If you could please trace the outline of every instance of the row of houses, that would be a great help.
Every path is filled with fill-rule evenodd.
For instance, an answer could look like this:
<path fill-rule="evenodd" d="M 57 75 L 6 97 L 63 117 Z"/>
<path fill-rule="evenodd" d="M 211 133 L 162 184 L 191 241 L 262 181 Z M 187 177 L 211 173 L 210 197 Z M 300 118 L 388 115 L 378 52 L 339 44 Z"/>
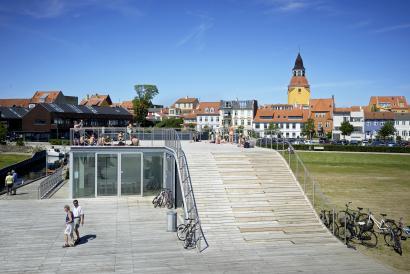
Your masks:
<path fill-rule="evenodd" d="M 78 97 L 66 96 L 60 91 L 36 91 L 32 98 L 26 99 L 0 99 L 0 122 L 4 124 L 10 134 L 23 135 L 26 140 L 47 140 L 51 138 L 69 138 L 69 132 L 76 122 L 82 122 L 82 126 L 87 127 L 104 127 L 127 126 L 133 119 L 133 115 L 124 107 L 113 105 L 109 96 L 93 96 L 99 99 L 88 102 L 83 101 L 78 105 Z"/>
<path fill-rule="evenodd" d="M 320 137 L 331 135 L 334 140 L 344 139 L 361 141 L 367 139 L 375 139 L 380 128 L 388 121 L 394 122 L 396 130 L 396 136 L 400 136 L 404 140 L 410 140 L 410 111 L 405 96 L 373 96 L 367 106 L 354 106 L 346 108 L 336 107 L 334 98 L 316 99 L 310 99 L 308 105 L 296 104 L 275 104 L 259 106 L 257 100 L 241 100 L 210 102 L 201 102 L 196 98 L 185 97 L 177 100 L 169 109 L 169 114 L 162 117 L 178 117 L 182 118 L 186 127 L 195 127 L 198 131 L 209 130 L 220 131 L 232 127 L 236 128 L 240 126 L 246 130 L 253 130 L 262 134 L 266 133 L 273 126 L 279 130 L 279 135 L 288 138 L 301 138 L 303 130 L 309 118 L 313 120 L 314 126 L 314 135 Z M 353 125 L 354 131 L 348 136 L 343 136 L 340 130 L 341 125 L 345 120 Z"/>

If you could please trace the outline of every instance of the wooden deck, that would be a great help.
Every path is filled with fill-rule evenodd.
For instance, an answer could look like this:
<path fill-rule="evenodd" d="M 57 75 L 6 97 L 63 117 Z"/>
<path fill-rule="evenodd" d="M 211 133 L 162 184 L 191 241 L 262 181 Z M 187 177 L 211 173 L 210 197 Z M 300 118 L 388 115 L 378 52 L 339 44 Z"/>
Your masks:
<path fill-rule="evenodd" d="M 34 200 L 0 200 L 0 273 L 285 273 L 303 272 L 308 273 L 392 273 L 392 270 L 344 246 L 331 236 L 320 224 L 286 167 L 274 153 L 255 150 L 242 152 L 237 148 L 227 145 L 194 144 L 186 143 L 184 149 L 187 155 L 200 216 L 210 247 L 200 254 L 193 250 L 184 250 L 175 233 L 166 232 L 166 209 L 154 209 L 151 203 L 151 197 L 119 197 L 80 199 L 86 215 L 85 224 L 81 231 L 83 243 L 73 248 L 62 248 L 65 215 L 62 207 L 72 201 L 64 199 Z M 269 170 L 269 163 L 277 163 L 279 171 Z"/>

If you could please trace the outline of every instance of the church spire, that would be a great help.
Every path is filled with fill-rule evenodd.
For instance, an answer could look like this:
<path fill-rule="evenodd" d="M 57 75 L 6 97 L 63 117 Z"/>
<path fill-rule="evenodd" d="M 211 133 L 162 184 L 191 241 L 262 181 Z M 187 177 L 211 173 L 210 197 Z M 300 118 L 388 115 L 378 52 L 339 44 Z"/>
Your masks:
<path fill-rule="evenodd" d="M 305 76 L 305 69 L 303 63 L 302 57 L 301 56 L 299 52 L 295 61 L 295 64 L 292 71 L 293 72 L 293 76 Z"/>

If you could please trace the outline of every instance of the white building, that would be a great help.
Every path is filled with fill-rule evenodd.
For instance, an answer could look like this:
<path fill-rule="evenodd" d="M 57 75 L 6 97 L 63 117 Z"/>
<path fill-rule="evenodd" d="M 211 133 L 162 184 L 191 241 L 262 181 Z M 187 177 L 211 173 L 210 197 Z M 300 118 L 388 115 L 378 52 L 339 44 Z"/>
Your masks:
<path fill-rule="evenodd" d="M 410 141 L 410 113 L 395 113 L 394 117 L 395 121 L 394 120 L 396 132 L 396 139 L 398 135 L 399 136 L 400 136 L 402 140 Z"/>
<path fill-rule="evenodd" d="M 333 114 L 333 125 L 332 136 L 334 140 L 340 140 L 345 138 L 346 140 L 353 141 L 351 140 L 361 141 L 365 139 L 364 124 L 364 111 L 362 107 L 358 106 L 354 106 L 350 108 L 335 108 Z M 347 121 L 353 126 L 354 130 L 349 136 L 343 136 L 340 130 L 341 125 L 343 121 Z"/>
<path fill-rule="evenodd" d="M 220 102 L 201 102 L 195 111 L 196 115 L 196 127 L 198 131 L 202 131 L 205 129 L 214 130 L 219 129 L 221 125 L 220 110 Z"/>
<path fill-rule="evenodd" d="M 253 120 L 255 116 L 257 109 L 257 100 L 235 100 L 231 101 L 220 101 L 220 121 L 221 127 L 226 128 L 233 126 L 236 128 L 240 126 L 244 126 L 244 129 L 251 130 L 253 127 Z"/>
<path fill-rule="evenodd" d="M 304 126 L 308 119 L 309 111 L 304 109 L 300 106 L 289 108 L 277 108 L 273 105 L 258 109 L 255 117 L 253 123 L 253 128 L 255 131 L 260 133 L 260 136 L 264 136 L 266 132 L 266 134 L 270 135 L 269 129 L 269 125 L 272 124 L 276 125 L 279 129 L 279 134 L 276 134 L 280 137 L 291 138 L 303 138 L 302 133 Z"/>
<path fill-rule="evenodd" d="M 171 117 L 177 117 L 182 115 L 183 114 L 190 113 L 195 109 L 196 109 L 199 103 L 199 99 L 195 98 L 184 97 L 177 100 L 174 104 L 170 106 L 168 115 Z"/>

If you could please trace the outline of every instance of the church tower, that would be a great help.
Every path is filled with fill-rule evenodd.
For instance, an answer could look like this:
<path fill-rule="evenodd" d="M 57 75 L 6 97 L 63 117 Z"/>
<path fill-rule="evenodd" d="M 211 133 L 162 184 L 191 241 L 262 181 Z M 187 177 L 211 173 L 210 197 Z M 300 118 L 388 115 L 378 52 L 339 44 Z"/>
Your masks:
<path fill-rule="evenodd" d="M 309 105 L 310 95 L 310 87 L 307 80 L 305 76 L 305 70 L 302 58 L 299 52 L 292 71 L 292 77 L 290 83 L 288 87 L 288 104 L 296 105 L 294 104 L 303 105 Z"/>

